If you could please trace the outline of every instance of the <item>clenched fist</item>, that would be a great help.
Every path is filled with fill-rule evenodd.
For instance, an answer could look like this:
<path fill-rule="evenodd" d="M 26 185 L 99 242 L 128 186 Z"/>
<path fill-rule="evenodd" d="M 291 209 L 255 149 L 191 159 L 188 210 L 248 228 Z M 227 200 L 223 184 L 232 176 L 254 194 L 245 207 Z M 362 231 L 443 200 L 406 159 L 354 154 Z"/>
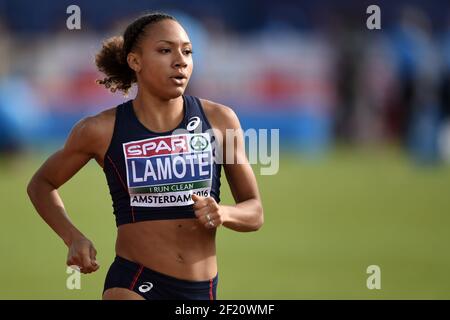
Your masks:
<path fill-rule="evenodd" d="M 67 265 L 70 266 L 75 265 L 79 267 L 81 273 L 86 274 L 97 271 L 100 267 L 96 260 L 96 256 L 97 252 L 92 243 L 89 239 L 82 237 L 73 241 L 69 247 L 69 250 L 67 260 Z"/>
<path fill-rule="evenodd" d="M 214 198 L 210 197 L 203 197 L 193 194 L 192 199 L 194 202 L 193 209 L 194 207 L 195 214 L 198 219 L 205 227 L 209 229 L 216 228 L 223 224 L 224 218 L 223 210 L 220 205 L 216 202 Z"/>

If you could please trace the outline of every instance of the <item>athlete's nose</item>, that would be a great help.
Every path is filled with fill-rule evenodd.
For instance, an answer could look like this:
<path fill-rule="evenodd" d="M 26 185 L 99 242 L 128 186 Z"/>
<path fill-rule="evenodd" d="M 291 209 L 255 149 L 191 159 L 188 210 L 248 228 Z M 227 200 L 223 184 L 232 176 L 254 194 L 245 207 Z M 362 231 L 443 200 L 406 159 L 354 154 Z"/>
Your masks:
<path fill-rule="evenodd" d="M 174 65 L 176 66 L 174 67 L 179 68 L 186 68 L 187 67 L 187 63 L 178 63 Z"/>
<path fill-rule="evenodd" d="M 174 67 L 177 68 L 186 68 L 188 66 L 187 57 L 185 57 L 182 53 L 178 53 L 174 61 Z"/>
<path fill-rule="evenodd" d="M 187 62 L 183 60 L 179 60 L 175 62 L 174 67 L 177 68 L 186 68 L 188 64 L 187 63 Z"/>

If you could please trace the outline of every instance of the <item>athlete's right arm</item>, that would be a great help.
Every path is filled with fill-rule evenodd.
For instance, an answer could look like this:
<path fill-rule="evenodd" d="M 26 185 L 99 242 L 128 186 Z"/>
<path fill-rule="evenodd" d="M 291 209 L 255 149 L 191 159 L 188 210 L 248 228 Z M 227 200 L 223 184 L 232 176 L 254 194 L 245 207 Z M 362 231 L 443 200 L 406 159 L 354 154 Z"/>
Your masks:
<path fill-rule="evenodd" d="M 67 261 L 67 265 L 78 265 L 82 273 L 89 273 L 97 270 L 99 267 L 96 261 L 96 251 L 92 243 L 73 225 L 68 216 L 63 203 L 58 193 L 57 189 L 67 181 L 75 174 L 91 159 L 96 156 L 96 151 L 101 140 L 98 123 L 96 117 L 88 117 L 77 123 L 73 128 L 62 149 L 50 156 L 34 175 L 28 184 L 27 191 L 31 201 L 39 214 L 43 219 L 61 238 L 68 247 L 69 251 Z"/>

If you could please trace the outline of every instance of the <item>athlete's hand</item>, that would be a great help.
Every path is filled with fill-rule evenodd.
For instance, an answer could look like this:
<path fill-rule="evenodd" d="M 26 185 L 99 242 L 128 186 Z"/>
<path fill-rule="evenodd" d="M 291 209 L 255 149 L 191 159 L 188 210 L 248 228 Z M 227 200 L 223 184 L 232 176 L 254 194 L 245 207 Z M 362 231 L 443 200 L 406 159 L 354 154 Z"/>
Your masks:
<path fill-rule="evenodd" d="M 192 199 L 194 202 L 193 208 L 196 216 L 199 220 L 206 228 L 211 229 L 216 228 L 223 224 L 223 210 L 220 205 L 216 202 L 214 198 L 210 197 L 203 197 L 193 194 Z"/>
<path fill-rule="evenodd" d="M 69 247 L 69 250 L 67 260 L 67 265 L 71 266 L 75 265 L 79 267 L 81 273 L 86 274 L 97 271 L 100 266 L 96 260 L 96 256 L 97 252 L 90 240 L 84 237 L 80 237 L 72 242 Z"/>

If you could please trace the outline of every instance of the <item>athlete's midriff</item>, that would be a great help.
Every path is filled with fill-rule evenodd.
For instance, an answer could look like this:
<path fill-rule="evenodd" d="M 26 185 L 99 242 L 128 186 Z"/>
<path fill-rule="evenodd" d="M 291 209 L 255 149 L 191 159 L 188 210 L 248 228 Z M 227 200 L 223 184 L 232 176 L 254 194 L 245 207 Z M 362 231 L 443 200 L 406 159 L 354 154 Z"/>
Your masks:
<path fill-rule="evenodd" d="M 116 254 L 127 259 L 141 264 L 158 272 L 181 279 L 196 281 L 203 281 L 211 279 L 215 277 L 217 273 L 217 267 L 215 241 L 216 229 L 207 229 L 196 219 L 177 219 L 173 220 L 157 220 L 126 224 L 119 226 L 116 244 Z"/>

